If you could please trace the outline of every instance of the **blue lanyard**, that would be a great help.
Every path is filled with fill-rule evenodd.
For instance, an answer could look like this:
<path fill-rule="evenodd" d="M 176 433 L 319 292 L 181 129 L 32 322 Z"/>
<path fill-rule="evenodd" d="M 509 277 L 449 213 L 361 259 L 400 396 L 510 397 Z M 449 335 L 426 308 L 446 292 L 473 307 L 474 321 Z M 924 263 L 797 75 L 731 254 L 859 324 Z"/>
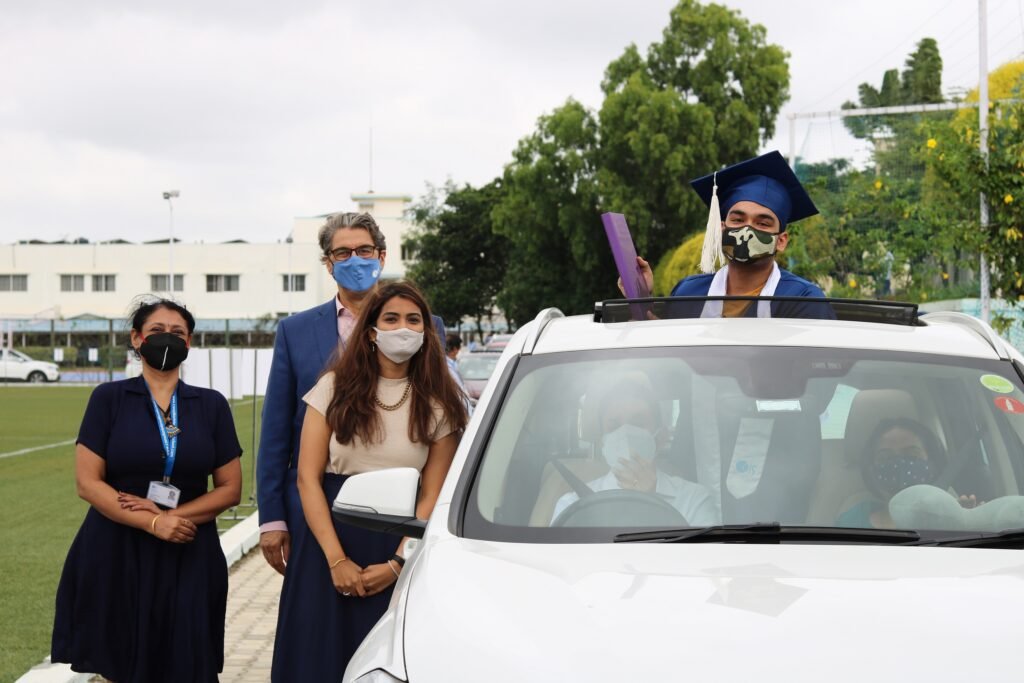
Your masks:
<path fill-rule="evenodd" d="M 163 483 L 169 484 L 172 471 L 175 463 L 177 447 L 177 433 L 173 436 L 168 435 L 162 413 L 156 401 L 150 393 L 156 420 L 166 458 L 163 479 Z M 172 425 L 178 426 L 177 389 L 175 389 L 170 402 L 170 417 Z"/>

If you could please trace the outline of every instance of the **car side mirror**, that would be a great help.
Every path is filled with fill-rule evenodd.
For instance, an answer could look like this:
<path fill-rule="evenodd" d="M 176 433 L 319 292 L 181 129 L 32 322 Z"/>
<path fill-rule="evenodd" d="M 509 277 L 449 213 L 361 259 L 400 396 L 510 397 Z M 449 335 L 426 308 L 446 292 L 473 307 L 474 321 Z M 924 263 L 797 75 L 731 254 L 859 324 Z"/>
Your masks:
<path fill-rule="evenodd" d="M 416 519 L 415 514 L 420 474 L 415 468 L 391 468 L 353 475 L 346 479 L 332 505 L 332 515 L 339 521 L 363 528 L 422 539 L 427 521 Z"/>

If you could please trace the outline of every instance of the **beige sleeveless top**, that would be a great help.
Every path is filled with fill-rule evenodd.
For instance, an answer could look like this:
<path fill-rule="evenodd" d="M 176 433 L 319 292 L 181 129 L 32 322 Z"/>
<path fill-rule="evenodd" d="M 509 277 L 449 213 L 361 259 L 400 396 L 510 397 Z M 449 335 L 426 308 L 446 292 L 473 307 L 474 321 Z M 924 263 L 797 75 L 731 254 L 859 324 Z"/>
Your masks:
<path fill-rule="evenodd" d="M 350 444 L 340 444 L 332 433 L 329 445 L 329 457 L 325 472 L 348 475 L 394 467 L 413 467 L 419 470 L 425 465 L 430 444 L 439 440 L 453 431 L 444 419 L 442 410 L 435 403 L 433 426 L 429 443 L 416 443 L 409 440 L 409 424 L 412 400 L 410 396 L 398 409 L 391 411 L 378 409 L 384 436 L 383 441 L 367 444 L 357 435 Z M 307 405 L 322 415 L 326 413 L 334 392 L 334 375 L 327 372 L 302 399 Z M 379 376 L 377 390 L 380 401 L 387 405 L 392 405 L 400 400 L 405 389 L 406 379 L 389 379 Z"/>

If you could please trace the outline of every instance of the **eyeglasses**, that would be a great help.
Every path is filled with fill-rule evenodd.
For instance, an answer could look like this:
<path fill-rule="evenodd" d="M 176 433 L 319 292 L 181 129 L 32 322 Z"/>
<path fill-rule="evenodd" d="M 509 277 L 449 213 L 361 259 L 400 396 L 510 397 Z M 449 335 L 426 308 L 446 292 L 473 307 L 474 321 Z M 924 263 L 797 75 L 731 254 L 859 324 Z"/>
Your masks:
<path fill-rule="evenodd" d="M 328 254 L 331 260 L 336 262 L 348 260 L 354 253 L 361 258 L 368 258 L 372 257 L 377 249 L 375 245 L 363 245 L 353 249 L 343 247 L 332 250 Z"/>

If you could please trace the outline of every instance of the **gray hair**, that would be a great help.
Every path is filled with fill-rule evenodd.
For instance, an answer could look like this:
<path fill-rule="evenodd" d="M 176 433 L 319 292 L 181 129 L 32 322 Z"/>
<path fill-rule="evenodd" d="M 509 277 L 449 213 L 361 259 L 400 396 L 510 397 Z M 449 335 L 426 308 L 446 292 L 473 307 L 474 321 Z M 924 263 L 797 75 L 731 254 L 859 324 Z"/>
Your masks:
<path fill-rule="evenodd" d="M 369 232 L 374 245 L 382 251 L 386 250 L 385 238 L 374 218 L 368 213 L 346 212 L 327 216 L 327 220 L 318 232 L 318 242 L 325 258 L 330 252 L 334 234 L 340 229 L 350 228 L 357 229 L 364 229 Z"/>

